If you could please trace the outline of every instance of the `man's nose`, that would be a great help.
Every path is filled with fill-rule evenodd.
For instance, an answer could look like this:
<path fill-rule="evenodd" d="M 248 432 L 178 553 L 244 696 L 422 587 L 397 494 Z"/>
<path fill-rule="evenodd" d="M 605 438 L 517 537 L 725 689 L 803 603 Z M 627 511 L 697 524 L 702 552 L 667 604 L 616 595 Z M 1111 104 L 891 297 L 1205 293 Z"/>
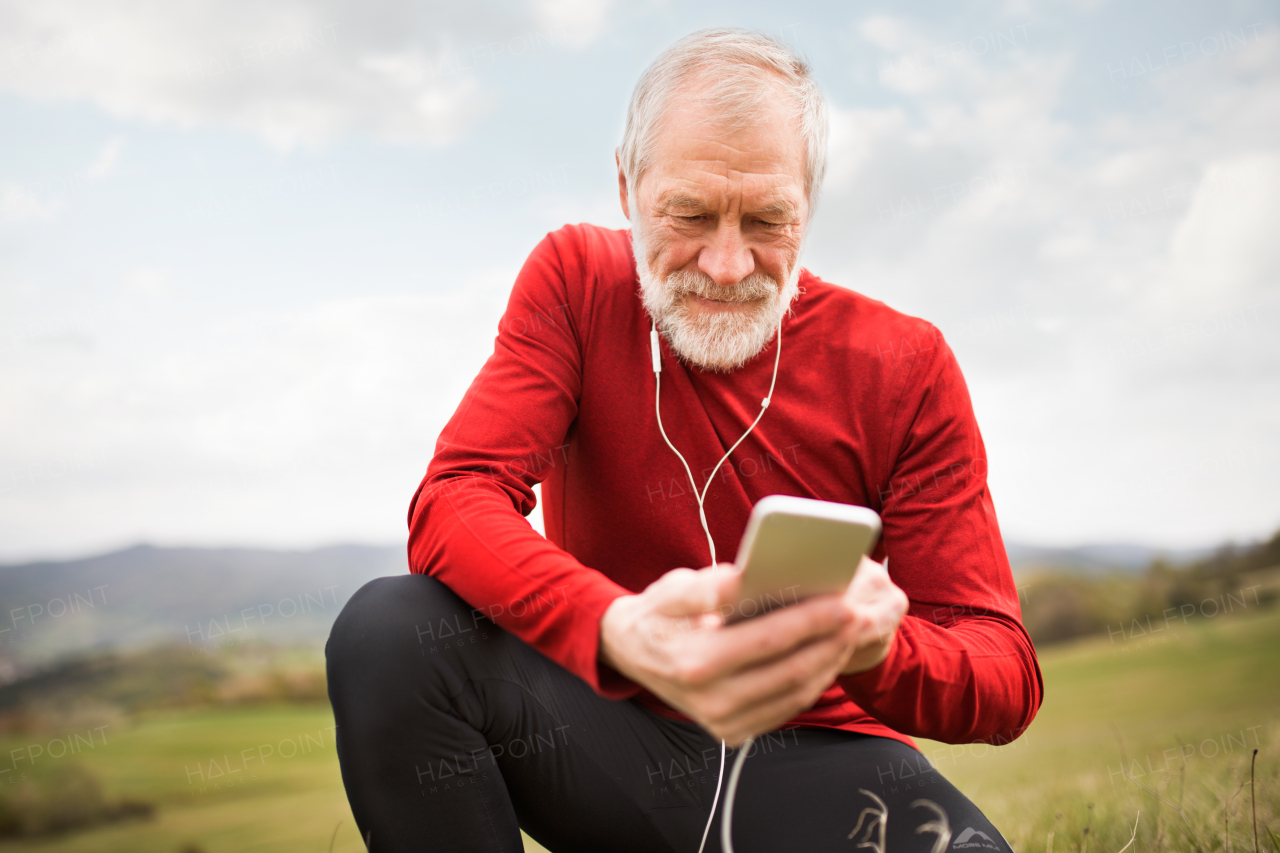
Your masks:
<path fill-rule="evenodd" d="M 755 264 L 753 255 L 743 238 L 740 227 L 735 224 L 720 224 L 711 236 L 711 242 L 700 250 L 698 261 L 699 269 L 722 287 L 731 287 L 736 285 L 753 272 Z"/>

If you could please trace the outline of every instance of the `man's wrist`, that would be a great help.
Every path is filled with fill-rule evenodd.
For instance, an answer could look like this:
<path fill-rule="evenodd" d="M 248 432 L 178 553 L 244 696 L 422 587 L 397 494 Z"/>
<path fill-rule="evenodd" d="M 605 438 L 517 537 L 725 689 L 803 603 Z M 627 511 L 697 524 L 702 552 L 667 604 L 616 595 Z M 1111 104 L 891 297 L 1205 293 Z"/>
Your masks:
<path fill-rule="evenodd" d="M 623 612 L 627 606 L 626 600 L 635 598 L 635 594 L 618 596 L 606 609 L 600 620 L 600 625 L 597 657 L 599 661 L 623 675 L 617 655 L 617 638 L 621 629 L 620 621 L 625 618 Z"/>
<path fill-rule="evenodd" d="M 889 657 L 897 640 L 897 631 L 895 630 L 884 643 L 876 644 L 880 647 L 878 655 L 864 655 L 863 653 L 870 650 L 866 648 L 855 650 L 849 661 L 840 673 L 841 676 L 848 676 L 857 675 L 874 669 L 886 661 Z"/>

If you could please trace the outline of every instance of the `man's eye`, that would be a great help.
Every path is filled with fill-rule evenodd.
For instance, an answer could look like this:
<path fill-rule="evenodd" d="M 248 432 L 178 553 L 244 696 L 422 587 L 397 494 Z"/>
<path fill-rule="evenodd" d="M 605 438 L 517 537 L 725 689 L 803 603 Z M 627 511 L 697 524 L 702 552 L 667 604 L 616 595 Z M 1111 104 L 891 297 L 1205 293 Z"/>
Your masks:
<path fill-rule="evenodd" d="M 680 218 L 685 221 L 693 223 L 696 223 L 705 221 L 706 217 L 705 215 L 688 215 L 680 217 Z"/>

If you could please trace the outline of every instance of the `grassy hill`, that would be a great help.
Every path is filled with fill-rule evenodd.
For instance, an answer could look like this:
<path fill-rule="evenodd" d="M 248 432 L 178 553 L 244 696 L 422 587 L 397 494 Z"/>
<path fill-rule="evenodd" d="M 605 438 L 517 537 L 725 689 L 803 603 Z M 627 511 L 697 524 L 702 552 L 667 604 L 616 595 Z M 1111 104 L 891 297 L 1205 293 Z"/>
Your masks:
<path fill-rule="evenodd" d="M 1139 810 L 1138 850 L 1196 850 L 1181 816 L 1139 786 L 1140 782 L 1171 803 L 1182 803 L 1206 853 L 1225 849 L 1225 820 L 1230 819 L 1233 846 L 1240 850 L 1253 850 L 1249 819 L 1249 763 L 1253 748 L 1259 749 L 1256 772 L 1260 850 L 1280 850 L 1266 839 L 1266 826 L 1280 833 L 1280 612 L 1272 608 L 1190 623 L 1167 633 L 1090 639 L 1041 653 L 1047 693 L 1042 710 L 1022 740 L 1000 748 L 921 743 L 925 755 L 940 756 L 935 765 L 984 809 L 1018 851 L 1046 851 L 1051 831 L 1058 851 L 1118 851 L 1127 843 Z"/>
<path fill-rule="evenodd" d="M 1205 853 L 1227 850 L 1224 833 L 1229 825 L 1233 850 L 1250 851 L 1248 761 L 1257 746 L 1257 804 L 1262 850 L 1280 852 L 1266 837 L 1267 827 L 1280 833 L 1280 677 L 1280 609 L 1255 608 L 1232 615 L 1198 620 L 1162 635 L 1100 638 L 1054 647 L 1042 654 L 1047 694 L 1042 712 L 1024 738 L 1007 746 L 921 744 L 923 751 L 994 819 L 1017 850 L 1050 853 L 1116 853 L 1127 843 L 1138 812 L 1137 851 L 1196 850 L 1180 816 L 1128 778 L 1125 771 L 1171 803 L 1182 803 Z M 59 853 L 152 853 L 258 851 L 314 853 L 363 850 L 345 801 L 332 740 L 332 717 L 326 705 L 270 705 L 169 710 L 116 719 L 100 731 L 82 731 L 79 754 L 39 760 L 26 774 L 36 784 L 74 761 L 100 780 L 108 798 L 132 798 L 155 806 L 153 818 L 126 820 L 47 840 L 0 843 L 0 851 Z M 47 753 L 52 740 L 74 733 L 70 731 L 30 733 L 0 739 L 0 756 L 38 744 Z M 251 762 L 242 773 L 227 773 L 222 760 L 270 743 L 265 760 Z M 10 776 L 0 774 L 0 793 L 8 789 Z"/>

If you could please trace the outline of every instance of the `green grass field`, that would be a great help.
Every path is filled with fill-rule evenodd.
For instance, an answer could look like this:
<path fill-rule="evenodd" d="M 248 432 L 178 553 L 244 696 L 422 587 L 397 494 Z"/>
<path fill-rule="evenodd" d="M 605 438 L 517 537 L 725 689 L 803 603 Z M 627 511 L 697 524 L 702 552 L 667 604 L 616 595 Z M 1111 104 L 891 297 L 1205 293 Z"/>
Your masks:
<path fill-rule="evenodd" d="M 1267 838 L 1267 826 L 1280 833 L 1280 767 L 1275 746 L 1280 733 L 1280 610 L 1200 621 L 1151 637 L 1098 639 L 1050 649 L 1041 656 L 1048 696 L 1038 718 L 1023 739 L 1006 746 L 920 744 L 940 770 L 970 795 L 1005 833 L 1016 850 L 1040 853 L 1117 853 L 1127 842 L 1140 810 L 1136 850 L 1195 850 L 1180 817 L 1126 777 L 1121 767 L 1171 803 L 1182 802 L 1204 851 L 1252 851 L 1248 770 L 1250 752 L 1257 746 L 1257 809 L 1262 849 L 1280 853 Z M 82 726 L 78 755 L 56 757 L 58 732 L 7 738 L 0 743 L 0 755 L 24 756 L 10 775 L 0 774 L 0 786 L 14 785 L 18 773 L 37 777 L 77 760 L 101 778 L 110 796 L 132 796 L 157 804 L 155 817 L 43 840 L 1 844 L 0 850 L 56 853 L 177 853 L 189 844 L 206 853 L 239 851 L 312 852 L 364 850 L 342 793 L 328 707 L 278 706 L 266 708 L 155 713 L 129 723 L 116 721 L 97 731 Z M 1226 819 L 1230 820 L 1231 846 L 1226 846 Z M 1122 765 L 1121 739 L 1129 761 Z"/>
<path fill-rule="evenodd" d="M 1230 803 L 1231 850 L 1253 850 L 1250 816 L 1249 763 L 1253 748 L 1259 749 L 1256 768 L 1259 850 L 1280 850 L 1267 840 L 1267 826 L 1280 833 L 1280 762 L 1276 747 L 1280 734 L 1280 612 L 1273 611 L 1205 620 L 1170 631 L 1131 638 L 1095 639 L 1052 649 L 1040 656 L 1047 689 L 1043 709 L 1022 740 L 995 750 L 972 744 L 952 759 L 952 747 L 922 742 L 926 755 L 940 755 L 937 767 L 982 807 L 1018 851 L 1048 851 L 1050 831 L 1054 833 L 1054 851 L 1081 851 L 1088 837 L 1087 850 L 1118 851 L 1128 842 L 1140 810 L 1137 849 L 1194 850 L 1181 817 L 1135 783 L 1141 782 L 1173 804 L 1182 803 L 1205 851 L 1226 850 L 1225 821 Z"/>

